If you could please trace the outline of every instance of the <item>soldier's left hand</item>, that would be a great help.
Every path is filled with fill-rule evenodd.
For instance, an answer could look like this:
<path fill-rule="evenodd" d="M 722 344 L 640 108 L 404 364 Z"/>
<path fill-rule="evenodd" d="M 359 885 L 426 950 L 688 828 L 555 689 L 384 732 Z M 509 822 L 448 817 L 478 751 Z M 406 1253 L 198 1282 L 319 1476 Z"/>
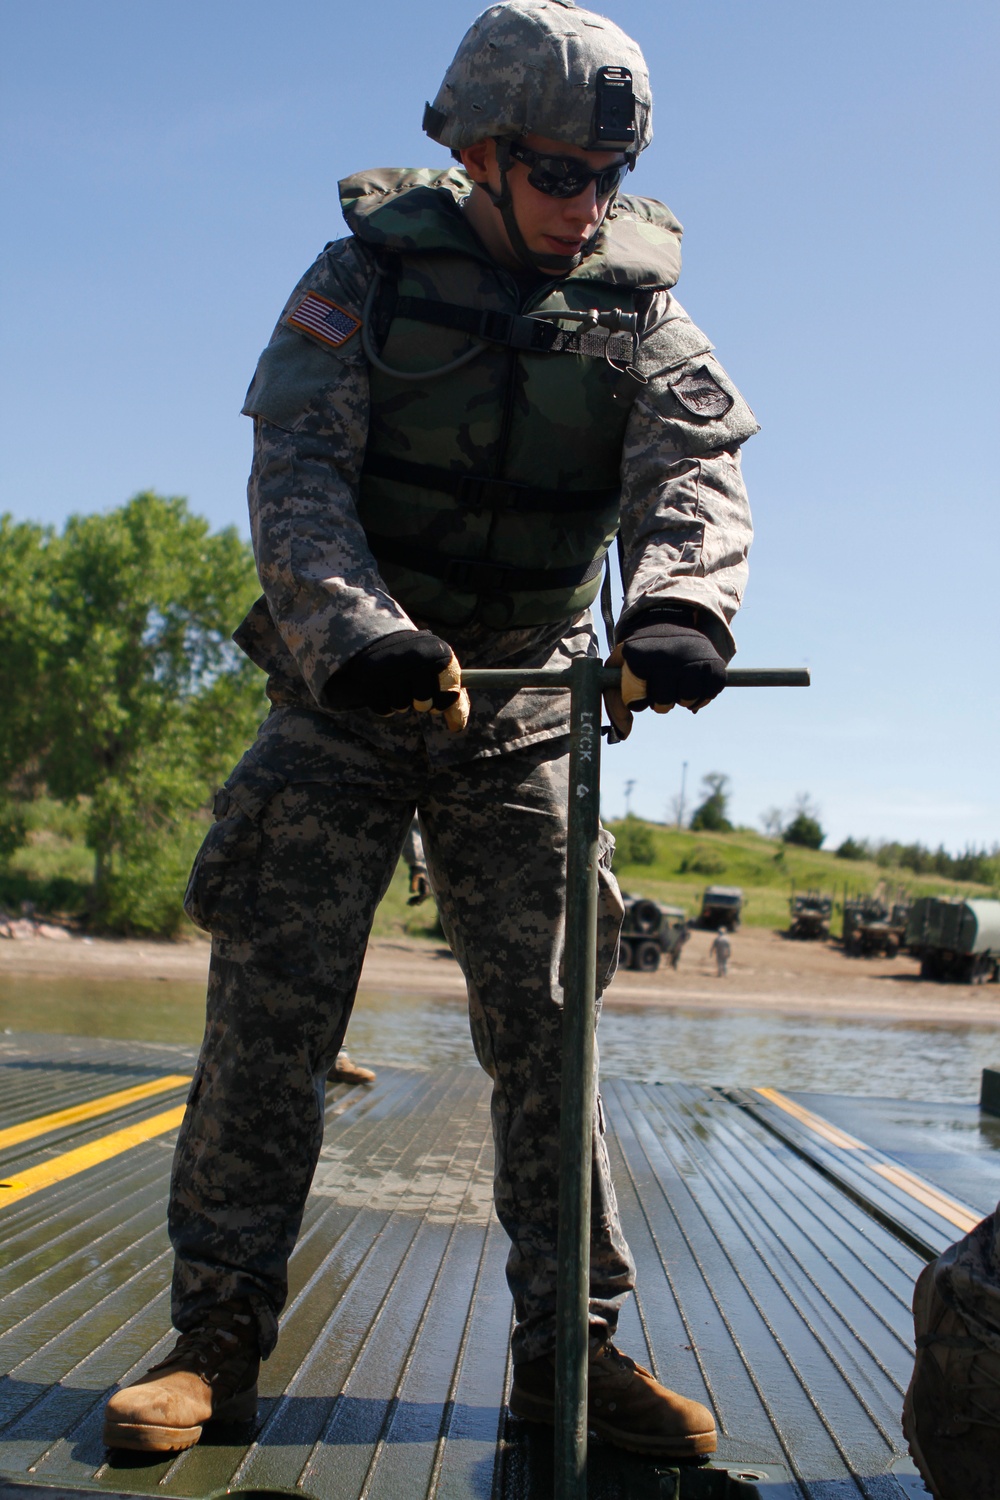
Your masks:
<path fill-rule="evenodd" d="M 726 664 L 705 634 L 691 626 L 662 622 L 643 626 L 637 621 L 632 633 L 616 647 L 606 665 L 622 667 L 621 691 L 609 690 L 605 695 L 606 707 L 620 737 L 625 739 L 631 730 L 633 713 L 651 707 L 657 713 L 668 713 L 678 702 L 695 713 L 719 694 L 725 686 Z"/>

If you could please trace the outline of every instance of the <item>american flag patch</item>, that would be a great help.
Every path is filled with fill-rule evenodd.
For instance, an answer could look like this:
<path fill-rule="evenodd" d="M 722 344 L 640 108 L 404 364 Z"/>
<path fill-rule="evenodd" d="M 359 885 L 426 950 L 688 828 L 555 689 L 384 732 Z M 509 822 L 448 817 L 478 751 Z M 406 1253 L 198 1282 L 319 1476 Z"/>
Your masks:
<path fill-rule="evenodd" d="M 309 291 L 286 320 L 289 325 L 312 335 L 334 347 L 339 347 L 352 337 L 360 326 L 360 320 L 335 303 L 313 291 Z"/>

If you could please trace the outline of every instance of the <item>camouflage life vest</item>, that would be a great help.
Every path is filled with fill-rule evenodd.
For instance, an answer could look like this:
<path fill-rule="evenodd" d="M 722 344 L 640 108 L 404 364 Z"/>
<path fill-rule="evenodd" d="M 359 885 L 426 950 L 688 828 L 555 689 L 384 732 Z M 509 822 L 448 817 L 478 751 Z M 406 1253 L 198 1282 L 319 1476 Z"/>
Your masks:
<path fill-rule="evenodd" d="M 516 277 L 493 261 L 465 222 L 458 202 L 470 189 L 465 173 L 386 170 L 351 177 L 340 185 L 344 214 L 352 231 L 374 255 L 380 273 L 368 309 L 371 417 L 359 499 L 360 517 L 386 585 L 414 619 L 458 625 L 476 621 L 492 628 L 513 628 L 567 619 L 591 603 L 599 591 L 603 559 L 618 527 L 621 453 L 631 405 L 641 386 L 626 368 L 635 352 L 633 337 L 614 324 L 642 310 L 650 292 L 674 285 L 679 273 L 679 226 L 664 206 L 649 200 L 623 198 L 601 233 L 599 248 L 567 276 L 534 285 L 525 301 Z M 586 324 L 557 315 L 594 309 L 601 321 Z M 436 373 L 475 348 L 479 352 L 449 372 Z"/>

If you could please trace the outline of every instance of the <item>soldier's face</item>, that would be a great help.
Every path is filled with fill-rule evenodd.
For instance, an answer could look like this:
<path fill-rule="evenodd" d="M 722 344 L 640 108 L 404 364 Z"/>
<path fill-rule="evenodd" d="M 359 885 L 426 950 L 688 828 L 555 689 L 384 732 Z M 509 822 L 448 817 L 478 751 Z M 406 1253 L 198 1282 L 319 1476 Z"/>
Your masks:
<path fill-rule="evenodd" d="M 599 228 L 613 193 L 598 199 L 595 181 L 591 181 L 582 193 L 570 198 L 555 198 L 533 187 L 529 180 L 529 166 L 515 160 L 508 171 L 512 202 L 521 233 L 529 249 L 536 254 L 576 255 Z M 580 160 L 592 171 L 596 172 L 621 162 L 621 153 L 612 151 L 590 151 L 529 133 L 524 142 L 533 150 L 546 155 L 569 157 Z M 495 164 L 496 158 L 495 142 L 489 141 Z"/>
<path fill-rule="evenodd" d="M 595 181 L 591 181 L 581 193 L 571 198 L 555 198 L 537 189 L 528 181 L 530 168 L 524 162 L 512 161 L 507 173 L 513 207 L 521 234 L 529 250 L 540 256 L 575 256 L 598 230 L 613 194 L 598 198 Z M 594 151 L 529 133 L 523 140 L 532 150 L 541 154 L 579 159 L 594 173 L 623 161 L 621 153 L 613 151 Z M 464 164 L 476 184 L 487 182 L 496 194 L 500 191 L 500 174 L 494 141 L 489 139 L 461 153 Z M 489 223 L 483 207 L 475 217 L 477 231 L 486 238 L 482 231 L 488 227 L 494 244 L 490 246 L 499 257 L 517 265 L 498 211 L 493 208 L 493 222 Z"/>

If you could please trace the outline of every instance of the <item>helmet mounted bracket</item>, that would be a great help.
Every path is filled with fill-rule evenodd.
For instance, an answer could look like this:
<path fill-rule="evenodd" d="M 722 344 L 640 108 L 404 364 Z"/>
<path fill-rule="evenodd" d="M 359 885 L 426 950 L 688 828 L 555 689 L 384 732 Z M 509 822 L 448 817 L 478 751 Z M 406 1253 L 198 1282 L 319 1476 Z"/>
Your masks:
<path fill-rule="evenodd" d="M 625 67 L 603 66 L 597 71 L 592 142 L 593 149 L 617 149 L 627 153 L 634 162 L 636 152 L 635 103 L 631 70 Z"/>

